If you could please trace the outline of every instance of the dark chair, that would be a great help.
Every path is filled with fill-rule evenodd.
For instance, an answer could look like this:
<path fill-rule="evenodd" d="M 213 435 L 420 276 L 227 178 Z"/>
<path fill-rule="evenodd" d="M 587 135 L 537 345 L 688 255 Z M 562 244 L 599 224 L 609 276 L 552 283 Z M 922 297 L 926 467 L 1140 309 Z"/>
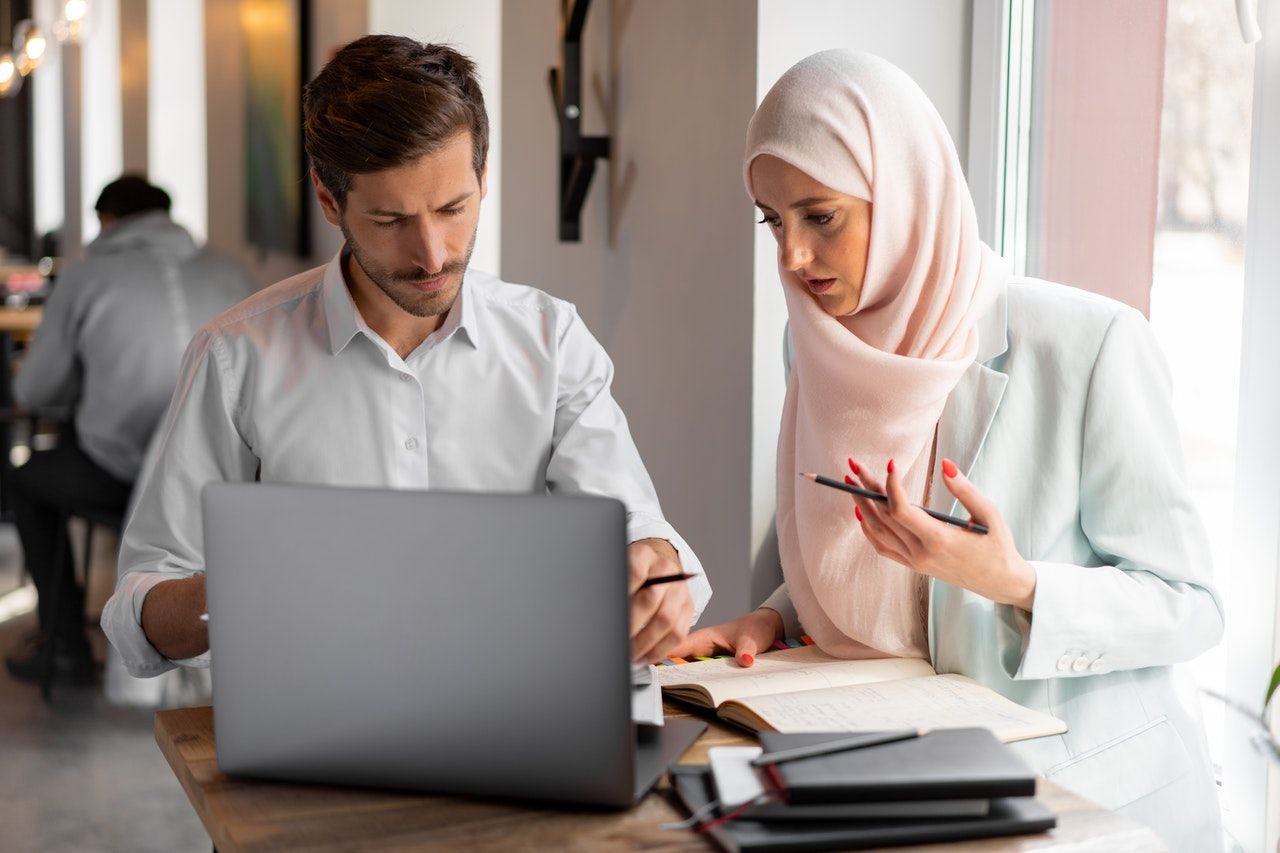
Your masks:
<path fill-rule="evenodd" d="M 86 593 L 86 608 L 89 575 L 92 562 L 92 544 L 95 528 L 102 527 L 120 532 L 123 528 L 124 516 L 120 511 L 89 506 L 76 506 L 63 511 L 59 529 L 67 531 L 67 537 L 60 537 L 55 553 L 55 574 L 49 611 L 55 623 L 60 618 L 62 601 L 69 592 L 66 588 L 66 582 L 79 583 Z M 55 658 L 58 644 L 62 635 L 57 624 L 51 624 L 46 637 L 42 666 L 41 691 L 45 702 L 50 701 L 55 671 Z M 75 567 L 73 550 L 69 549 L 70 533 L 70 521 L 74 518 L 80 518 L 85 524 L 84 541 L 84 564 L 80 572 Z M 71 572 L 60 569 L 70 563 Z"/>

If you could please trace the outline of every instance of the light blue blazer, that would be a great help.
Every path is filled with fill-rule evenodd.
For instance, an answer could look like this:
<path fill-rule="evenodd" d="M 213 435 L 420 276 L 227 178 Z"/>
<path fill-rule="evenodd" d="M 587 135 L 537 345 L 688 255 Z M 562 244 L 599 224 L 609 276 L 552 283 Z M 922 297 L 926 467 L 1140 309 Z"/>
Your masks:
<path fill-rule="evenodd" d="M 1068 723 L 1067 733 L 1012 745 L 1032 766 L 1058 784 L 1153 827 L 1173 849 L 1199 852 L 1221 850 L 1219 806 L 1197 703 L 1185 674 L 1173 665 L 1191 660 L 1216 644 L 1223 633 L 1223 609 L 1213 586 L 1209 545 L 1185 483 L 1180 443 L 1171 406 L 1171 382 L 1163 356 L 1141 313 L 1112 300 L 1061 285 L 1017 278 L 979 324 L 979 354 L 950 396 L 939 423 L 937 459 L 951 458 L 1001 510 L 1019 551 L 1036 570 L 1037 583 L 1032 614 L 937 580 L 930 583 L 928 639 L 935 670 L 969 676 L 1023 705 L 1050 713 Z M 783 587 L 764 604 L 781 612 L 790 630 L 799 627 Z M 934 488 L 931 507 L 944 512 L 966 514 L 945 488 Z"/>

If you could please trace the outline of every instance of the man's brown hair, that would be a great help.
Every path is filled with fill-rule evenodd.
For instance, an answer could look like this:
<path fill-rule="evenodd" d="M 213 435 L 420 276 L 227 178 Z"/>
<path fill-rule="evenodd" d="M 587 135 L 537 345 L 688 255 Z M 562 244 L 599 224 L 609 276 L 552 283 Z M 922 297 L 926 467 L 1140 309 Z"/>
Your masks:
<path fill-rule="evenodd" d="M 426 44 L 403 36 L 367 35 L 343 47 L 303 90 L 305 149 L 320 180 L 341 206 L 345 201 L 352 175 L 398 167 L 437 150 L 460 130 L 469 130 L 473 148 L 473 165 L 478 177 L 484 169 L 488 148 L 488 120 L 474 62 L 446 45 Z"/>

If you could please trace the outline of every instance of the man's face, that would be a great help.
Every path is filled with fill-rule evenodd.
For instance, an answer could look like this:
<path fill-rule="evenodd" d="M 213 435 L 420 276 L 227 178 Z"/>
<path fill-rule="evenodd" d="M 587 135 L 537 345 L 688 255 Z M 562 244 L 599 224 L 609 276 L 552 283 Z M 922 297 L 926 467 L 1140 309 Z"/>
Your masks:
<path fill-rule="evenodd" d="M 344 206 L 340 210 L 324 186 L 318 185 L 318 194 L 327 219 L 341 229 L 356 262 L 367 277 L 401 309 L 417 318 L 447 314 L 456 299 L 474 246 L 481 200 L 487 190 L 484 175 L 477 177 L 472 164 L 472 144 L 468 130 L 454 135 L 443 147 L 402 167 L 353 176 Z"/>

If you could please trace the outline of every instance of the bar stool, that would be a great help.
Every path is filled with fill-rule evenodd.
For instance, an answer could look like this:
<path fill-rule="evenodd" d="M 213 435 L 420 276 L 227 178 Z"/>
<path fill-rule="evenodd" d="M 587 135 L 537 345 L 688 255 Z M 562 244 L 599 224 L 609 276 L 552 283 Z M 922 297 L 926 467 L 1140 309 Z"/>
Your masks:
<path fill-rule="evenodd" d="M 54 678 L 57 647 L 61 640 L 60 624 L 62 603 L 68 593 L 66 582 L 79 583 L 86 593 L 86 609 L 89 576 L 92 564 L 92 544 L 95 528 L 101 527 L 120 532 L 124 522 L 123 511 L 90 506 L 74 506 L 63 511 L 59 526 L 68 535 L 59 537 L 54 560 L 55 573 L 50 605 L 51 623 L 45 642 L 42 666 L 41 691 L 43 699 L 47 702 L 51 700 L 52 685 Z M 82 572 L 78 572 L 74 562 L 74 552 L 70 547 L 70 521 L 74 518 L 80 518 L 85 524 L 83 544 L 84 563 Z M 71 572 L 60 570 L 69 563 Z M 77 574 L 83 574 L 83 580 L 78 580 Z"/>

